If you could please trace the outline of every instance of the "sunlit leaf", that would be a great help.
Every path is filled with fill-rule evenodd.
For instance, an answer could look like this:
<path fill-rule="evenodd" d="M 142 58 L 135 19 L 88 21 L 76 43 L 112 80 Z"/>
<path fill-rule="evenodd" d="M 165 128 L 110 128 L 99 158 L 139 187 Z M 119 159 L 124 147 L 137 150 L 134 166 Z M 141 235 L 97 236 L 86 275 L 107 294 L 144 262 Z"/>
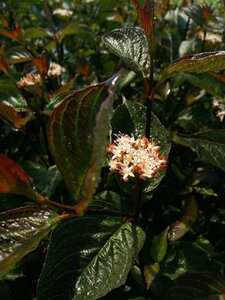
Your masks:
<path fill-rule="evenodd" d="M 127 65 L 127 66 L 136 71 L 147 73 L 149 72 L 149 62 L 150 60 L 148 50 L 148 42 L 143 29 L 136 27 L 127 27 L 129 28 L 116 29 L 107 34 L 103 36 L 103 41 L 109 49 L 121 58 Z"/>
<path fill-rule="evenodd" d="M 120 218 L 87 217 L 74 218 L 62 221 L 62 222 L 53 233 L 49 249 L 44 268 L 41 275 L 37 291 L 37 300 L 53 299 L 68 299 L 85 300 L 97 299 L 103 296 L 111 290 L 122 285 L 125 281 L 133 260 L 140 250 L 143 245 L 145 236 L 141 228 L 129 223 L 124 223 Z"/>
<path fill-rule="evenodd" d="M 39 243 L 56 225 L 60 219 L 58 215 L 53 211 L 36 207 L 23 207 L 20 208 L 4 212 L 0 214 L 0 277 L 4 277 L 9 271 L 13 269 L 16 264 L 27 254 L 32 251 L 35 250 Z"/>
<path fill-rule="evenodd" d="M 48 135 L 51 151 L 55 161 L 71 193 L 75 198 L 79 197 L 79 200 L 89 201 L 94 191 L 97 184 L 102 161 L 106 153 L 105 149 L 109 128 L 109 123 L 112 113 L 112 93 L 108 94 L 109 85 L 116 82 L 117 76 L 109 82 L 104 82 L 75 92 L 69 96 L 55 109 L 50 117 L 48 125 Z"/>
<path fill-rule="evenodd" d="M 171 64 L 163 70 L 163 71 L 159 77 L 159 84 L 161 83 L 170 77 L 176 74 L 181 73 L 196 73 L 213 72 L 217 72 L 221 70 L 225 69 L 225 51 L 214 51 L 212 52 L 206 52 L 195 54 L 188 55 L 183 57 L 176 60 Z"/>

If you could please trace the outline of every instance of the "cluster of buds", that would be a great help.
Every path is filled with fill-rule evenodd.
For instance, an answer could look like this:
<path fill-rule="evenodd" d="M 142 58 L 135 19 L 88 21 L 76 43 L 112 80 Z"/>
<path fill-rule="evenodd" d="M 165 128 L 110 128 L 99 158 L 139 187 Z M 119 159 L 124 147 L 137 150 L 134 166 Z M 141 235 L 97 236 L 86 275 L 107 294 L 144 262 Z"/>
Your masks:
<path fill-rule="evenodd" d="M 107 147 L 107 151 L 110 155 L 109 166 L 111 172 L 118 172 L 126 183 L 130 177 L 138 177 L 142 179 L 150 179 L 154 177 L 158 171 L 166 168 L 168 164 L 168 159 L 160 154 L 160 147 L 153 142 L 151 142 L 145 137 L 135 139 L 134 136 L 119 134 L 113 144 L 111 144 Z"/>

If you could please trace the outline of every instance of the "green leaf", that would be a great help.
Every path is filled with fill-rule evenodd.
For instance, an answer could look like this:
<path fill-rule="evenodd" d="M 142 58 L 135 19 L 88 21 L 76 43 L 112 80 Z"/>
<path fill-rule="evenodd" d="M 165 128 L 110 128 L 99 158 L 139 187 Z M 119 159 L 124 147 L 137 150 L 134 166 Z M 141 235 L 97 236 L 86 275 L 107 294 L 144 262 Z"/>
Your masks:
<path fill-rule="evenodd" d="M 159 299 L 160 300 L 181 300 L 179 299 L 188 300 L 217 300 L 224 299 L 225 295 L 225 278 L 219 274 L 213 273 L 192 273 L 194 274 L 189 274 L 182 276 L 175 281 L 173 283 L 170 288 L 167 289 Z"/>
<path fill-rule="evenodd" d="M 34 162 L 28 161 L 26 161 L 22 163 L 23 168 L 24 168 L 36 189 L 39 193 L 48 197 L 48 198 L 52 196 L 59 182 L 62 180 L 59 172 L 56 166 L 55 165 L 48 168 L 47 168 L 40 164 Z"/>
<path fill-rule="evenodd" d="M 31 55 L 25 48 L 21 46 L 15 46 L 17 47 L 13 47 L 6 51 L 5 56 L 5 58 L 9 65 L 10 64 L 14 64 L 21 63 L 29 61 L 33 60 L 32 59 Z"/>
<path fill-rule="evenodd" d="M 137 72 L 142 72 L 146 74 L 149 72 L 150 65 L 149 63 L 150 61 L 147 38 L 144 32 L 144 30 L 138 27 L 128 27 L 120 29 L 116 29 L 110 32 L 103 36 L 103 41 L 108 48 L 114 53 L 120 57 L 130 68 Z"/>
<path fill-rule="evenodd" d="M 225 51 L 213 51 L 211 52 L 206 52 L 195 54 L 185 56 L 176 60 L 171 64 L 163 70 L 158 79 L 158 85 L 160 84 L 170 77 L 177 74 L 182 73 L 196 73 L 213 72 L 217 72 L 221 70 L 225 69 Z"/>
<path fill-rule="evenodd" d="M 224 99 L 225 90 L 225 86 L 224 81 L 220 80 L 220 79 L 215 77 L 214 74 L 207 73 L 203 73 L 201 74 L 196 75 L 194 74 L 183 74 L 184 79 L 191 83 L 192 85 L 204 90 L 208 93 L 216 97 L 218 97 L 222 99 Z"/>
<path fill-rule="evenodd" d="M 50 117 L 48 124 L 48 139 L 52 155 L 61 174 L 66 183 L 69 190 L 74 197 L 79 201 L 85 203 L 84 206 L 89 202 L 94 192 L 99 179 L 99 175 L 101 170 L 101 165 L 106 153 L 105 147 L 107 143 L 109 131 L 109 122 L 111 118 L 113 109 L 112 102 L 112 92 L 109 86 L 116 84 L 117 80 L 121 74 L 119 73 L 106 82 L 91 86 L 87 88 L 75 91 L 72 95 L 68 96 L 53 112 Z"/>
<path fill-rule="evenodd" d="M 202 132 L 190 135 L 174 135 L 173 140 L 177 143 L 189 147 L 198 154 L 198 159 L 208 162 L 224 171 L 225 171 L 225 130 L 212 130 L 210 131 Z"/>
<path fill-rule="evenodd" d="M 147 287 L 147 289 L 149 289 L 155 277 L 156 277 L 160 270 L 160 266 L 157 262 L 155 263 L 149 263 L 144 266 L 144 275 Z"/>
<path fill-rule="evenodd" d="M 167 254 L 165 258 L 161 264 L 161 272 L 163 273 L 171 279 L 175 279 L 181 275 L 186 273 L 197 272 L 220 272 L 221 268 L 220 264 L 214 259 L 214 255 L 213 251 L 209 250 L 207 245 L 196 242 L 188 242 L 176 241 L 169 244 L 168 247 Z"/>
<path fill-rule="evenodd" d="M 27 38 L 41 38 L 50 36 L 52 35 L 43 29 L 41 28 L 36 27 L 38 28 L 29 28 L 24 31 L 24 36 L 25 40 Z"/>
<path fill-rule="evenodd" d="M 100 192 L 94 196 L 92 203 L 90 204 L 89 209 L 102 211 L 103 212 L 105 211 L 106 213 L 109 212 L 123 215 L 127 213 L 128 216 L 130 212 L 129 212 L 128 208 L 125 205 L 125 203 L 121 197 L 121 196 L 111 191 L 103 191 L 105 192 Z"/>
<path fill-rule="evenodd" d="M 151 255 L 154 262 L 160 263 L 164 258 L 166 254 L 167 250 L 167 242 L 168 228 L 167 228 L 159 235 L 154 237 L 151 244 Z"/>
<path fill-rule="evenodd" d="M 32 251 L 36 249 L 39 243 L 56 225 L 60 219 L 58 215 L 53 211 L 36 207 L 23 207 L 20 208 L 4 212 L 0 214 L 0 277 L 4 277 L 9 271 L 13 269 L 16 264 L 27 254 Z"/>
<path fill-rule="evenodd" d="M 133 260 L 143 246 L 145 236 L 141 228 L 117 218 L 88 217 L 65 219 L 53 233 L 49 249 L 44 268 L 41 274 L 37 291 L 37 300 L 61 299 L 92 300 L 97 299 L 105 295 L 111 290 L 124 284 Z"/>
<path fill-rule="evenodd" d="M 145 136 L 146 112 L 146 107 L 136 102 L 126 101 L 125 104 L 119 106 L 116 110 L 113 117 L 112 121 L 112 125 L 113 133 L 117 133 L 119 132 L 130 135 L 133 133 L 136 137 L 141 136 Z M 171 143 L 170 143 L 167 131 L 156 116 L 152 112 L 152 116 L 151 133 L 150 140 L 155 141 L 157 145 L 161 147 L 161 154 L 164 156 L 168 156 L 170 151 Z M 163 170 L 158 172 L 155 177 L 150 180 L 146 180 L 145 191 L 148 192 L 156 188 L 165 175 L 166 171 L 167 170 Z M 122 186 L 126 185 L 126 183 L 121 183 Z"/>

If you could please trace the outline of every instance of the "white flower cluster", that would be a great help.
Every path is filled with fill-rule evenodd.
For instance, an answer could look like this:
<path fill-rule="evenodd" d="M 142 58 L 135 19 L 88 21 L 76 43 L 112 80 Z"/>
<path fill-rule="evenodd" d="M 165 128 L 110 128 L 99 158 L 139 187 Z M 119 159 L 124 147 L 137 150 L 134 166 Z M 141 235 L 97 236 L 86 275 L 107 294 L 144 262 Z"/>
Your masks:
<path fill-rule="evenodd" d="M 63 8 L 58 8 L 53 10 L 53 15 L 56 15 L 63 18 L 71 17 L 73 13 L 73 11 Z"/>
<path fill-rule="evenodd" d="M 36 84 L 40 84 L 42 80 L 41 81 L 41 76 L 39 74 L 37 75 L 29 73 L 24 77 L 22 78 L 17 82 L 17 84 L 19 88 L 25 88 Z"/>
<path fill-rule="evenodd" d="M 136 139 L 132 135 L 131 137 L 127 135 L 119 134 L 113 144 L 111 144 L 107 147 L 107 151 L 110 155 L 110 159 L 109 164 L 111 172 L 119 172 L 125 182 L 127 182 L 129 177 L 139 177 L 142 179 L 149 179 L 155 176 L 157 172 L 161 170 L 166 168 L 168 163 L 167 157 L 162 156 L 160 153 L 160 147 L 153 142 L 151 142 L 145 137 L 140 138 Z"/>
<path fill-rule="evenodd" d="M 48 71 L 48 76 L 51 77 L 57 77 L 59 76 L 66 71 L 66 69 L 60 65 L 54 62 L 50 62 L 49 68 Z"/>

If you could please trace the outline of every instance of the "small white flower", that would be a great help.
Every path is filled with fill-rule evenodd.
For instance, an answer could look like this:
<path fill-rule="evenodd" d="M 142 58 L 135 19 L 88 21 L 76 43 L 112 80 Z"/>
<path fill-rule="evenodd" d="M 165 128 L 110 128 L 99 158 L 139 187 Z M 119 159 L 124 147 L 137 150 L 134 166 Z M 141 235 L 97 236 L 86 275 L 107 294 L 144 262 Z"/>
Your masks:
<path fill-rule="evenodd" d="M 53 10 L 53 15 L 57 15 L 58 17 L 67 18 L 72 16 L 73 12 L 73 11 L 63 8 L 58 8 Z"/>
<path fill-rule="evenodd" d="M 66 71 L 66 69 L 58 64 L 54 62 L 50 62 L 49 68 L 48 71 L 48 76 L 51 77 L 57 77 L 59 76 Z"/>
<path fill-rule="evenodd" d="M 149 179 L 155 176 L 157 172 L 167 167 L 168 162 L 167 158 L 160 154 L 160 147 L 155 144 L 154 142 L 150 142 L 146 137 L 139 138 L 135 140 L 134 136 L 131 136 L 119 134 L 113 144 L 111 144 L 107 147 L 107 151 L 110 155 L 110 162 L 109 160 L 110 171 L 115 172 L 119 172 L 120 175 L 122 175 L 123 180 L 127 182 L 129 177 L 139 177 L 142 179 Z"/>

